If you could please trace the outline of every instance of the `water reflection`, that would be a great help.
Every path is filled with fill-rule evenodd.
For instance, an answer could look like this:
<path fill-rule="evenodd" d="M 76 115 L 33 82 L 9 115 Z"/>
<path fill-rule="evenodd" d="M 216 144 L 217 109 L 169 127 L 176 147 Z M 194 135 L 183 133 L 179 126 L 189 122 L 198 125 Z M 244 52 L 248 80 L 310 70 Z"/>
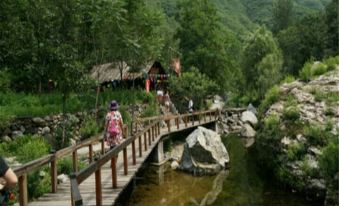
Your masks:
<path fill-rule="evenodd" d="M 216 176 L 196 177 L 185 173 L 172 170 L 168 164 L 166 164 L 159 167 L 153 166 L 149 166 L 142 174 L 143 178 L 138 183 L 134 191 L 130 200 L 129 205 L 147 206 L 154 205 L 172 206 L 176 205 L 183 206 L 188 204 L 191 205 L 205 205 L 214 201 L 218 195 L 222 190 L 223 186 L 222 184 L 228 174 L 225 170 Z"/>
<path fill-rule="evenodd" d="M 160 167 L 152 166 L 146 166 L 145 170 L 138 174 L 137 185 L 134 190 L 128 203 L 131 206 L 205 206 L 209 205 L 216 206 L 310 206 L 318 206 L 322 203 L 306 202 L 303 197 L 297 196 L 293 194 L 284 192 L 281 188 L 273 187 L 274 183 L 264 179 L 259 175 L 262 171 L 256 166 L 255 155 L 248 152 L 248 150 L 244 149 L 243 144 L 238 137 L 229 137 L 224 143 L 230 155 L 230 171 L 223 171 L 216 176 L 211 176 L 197 177 L 185 173 L 172 170 L 168 163 Z"/>
<path fill-rule="evenodd" d="M 206 194 L 200 203 L 195 199 L 193 198 L 192 197 L 191 202 L 198 206 L 203 206 L 210 205 L 215 202 L 215 201 L 222 190 L 224 181 L 226 178 L 228 174 L 228 170 L 224 170 L 219 173 L 213 181 L 213 186 L 211 190 Z"/>

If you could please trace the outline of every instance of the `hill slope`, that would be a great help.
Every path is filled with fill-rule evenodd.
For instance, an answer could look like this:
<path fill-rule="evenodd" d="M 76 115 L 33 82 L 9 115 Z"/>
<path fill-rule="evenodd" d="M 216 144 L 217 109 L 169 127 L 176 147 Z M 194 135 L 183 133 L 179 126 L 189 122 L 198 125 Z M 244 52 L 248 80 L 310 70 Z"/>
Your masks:
<path fill-rule="evenodd" d="M 237 34 L 242 34 L 252 30 L 255 28 L 255 24 L 264 24 L 269 25 L 271 18 L 271 13 L 273 0 L 211 0 L 215 5 L 217 9 L 222 21 L 228 29 Z M 324 7 L 332 0 L 295 0 L 295 11 L 298 17 L 303 16 L 313 12 L 319 11 L 324 9 Z M 177 10 L 177 0 L 158 0 L 160 5 L 165 11 L 167 15 L 171 17 L 175 16 Z"/>

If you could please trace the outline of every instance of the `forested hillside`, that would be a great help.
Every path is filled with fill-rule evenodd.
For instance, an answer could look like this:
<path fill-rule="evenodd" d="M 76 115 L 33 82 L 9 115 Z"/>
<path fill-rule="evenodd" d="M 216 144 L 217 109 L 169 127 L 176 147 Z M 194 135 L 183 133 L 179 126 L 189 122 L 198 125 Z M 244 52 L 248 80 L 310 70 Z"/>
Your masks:
<path fill-rule="evenodd" d="M 267 26 L 272 26 L 272 9 L 274 0 L 210 0 L 216 7 L 224 25 L 231 31 L 239 34 L 240 33 L 247 32 L 253 30 L 256 24 L 264 24 Z M 295 0 L 294 3 L 294 10 L 296 17 L 301 18 L 304 16 L 324 10 L 326 6 L 330 3 L 330 0 Z M 165 10 L 166 14 L 170 16 L 174 16 L 177 12 L 176 4 L 177 0 L 159 0 L 163 9 Z"/>

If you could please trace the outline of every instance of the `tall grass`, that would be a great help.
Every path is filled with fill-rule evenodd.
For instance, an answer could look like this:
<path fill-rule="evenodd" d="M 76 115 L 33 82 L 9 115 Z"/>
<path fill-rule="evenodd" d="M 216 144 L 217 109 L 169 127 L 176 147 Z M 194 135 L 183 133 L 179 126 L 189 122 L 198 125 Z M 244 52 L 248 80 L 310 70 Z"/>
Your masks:
<path fill-rule="evenodd" d="M 12 116 L 16 117 L 25 116 L 42 116 L 61 113 L 62 111 L 62 96 L 59 92 L 44 94 L 42 95 L 10 92 L 0 92 L 0 109 L 4 116 Z M 154 101 L 154 94 L 150 93 L 148 95 L 145 91 L 137 90 L 107 90 L 99 95 L 99 106 L 103 107 L 106 109 L 110 101 L 114 99 L 118 101 L 120 105 L 124 105 L 138 103 L 150 103 Z M 66 112 L 74 113 L 75 112 L 93 109 L 95 108 L 96 95 L 95 92 L 89 92 L 85 93 L 77 94 L 74 93 L 69 96 L 66 101 Z"/>

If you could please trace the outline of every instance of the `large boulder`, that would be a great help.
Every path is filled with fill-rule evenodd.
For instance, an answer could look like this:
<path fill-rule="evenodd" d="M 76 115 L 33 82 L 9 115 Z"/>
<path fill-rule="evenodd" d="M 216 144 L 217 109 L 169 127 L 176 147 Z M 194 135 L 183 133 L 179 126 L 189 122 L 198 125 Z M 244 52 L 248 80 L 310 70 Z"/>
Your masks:
<path fill-rule="evenodd" d="M 208 174 L 215 174 L 221 170 L 226 167 L 229 162 L 229 156 L 227 151 L 221 140 L 220 136 L 215 132 L 211 130 L 201 127 L 199 127 L 194 131 L 186 138 L 186 142 L 184 146 L 184 149 L 180 164 L 179 169 L 193 173 L 197 175 Z"/>
<path fill-rule="evenodd" d="M 258 123 L 258 120 L 254 113 L 250 111 L 244 111 L 241 116 L 241 121 L 245 123 L 249 123 L 254 126 Z"/>

